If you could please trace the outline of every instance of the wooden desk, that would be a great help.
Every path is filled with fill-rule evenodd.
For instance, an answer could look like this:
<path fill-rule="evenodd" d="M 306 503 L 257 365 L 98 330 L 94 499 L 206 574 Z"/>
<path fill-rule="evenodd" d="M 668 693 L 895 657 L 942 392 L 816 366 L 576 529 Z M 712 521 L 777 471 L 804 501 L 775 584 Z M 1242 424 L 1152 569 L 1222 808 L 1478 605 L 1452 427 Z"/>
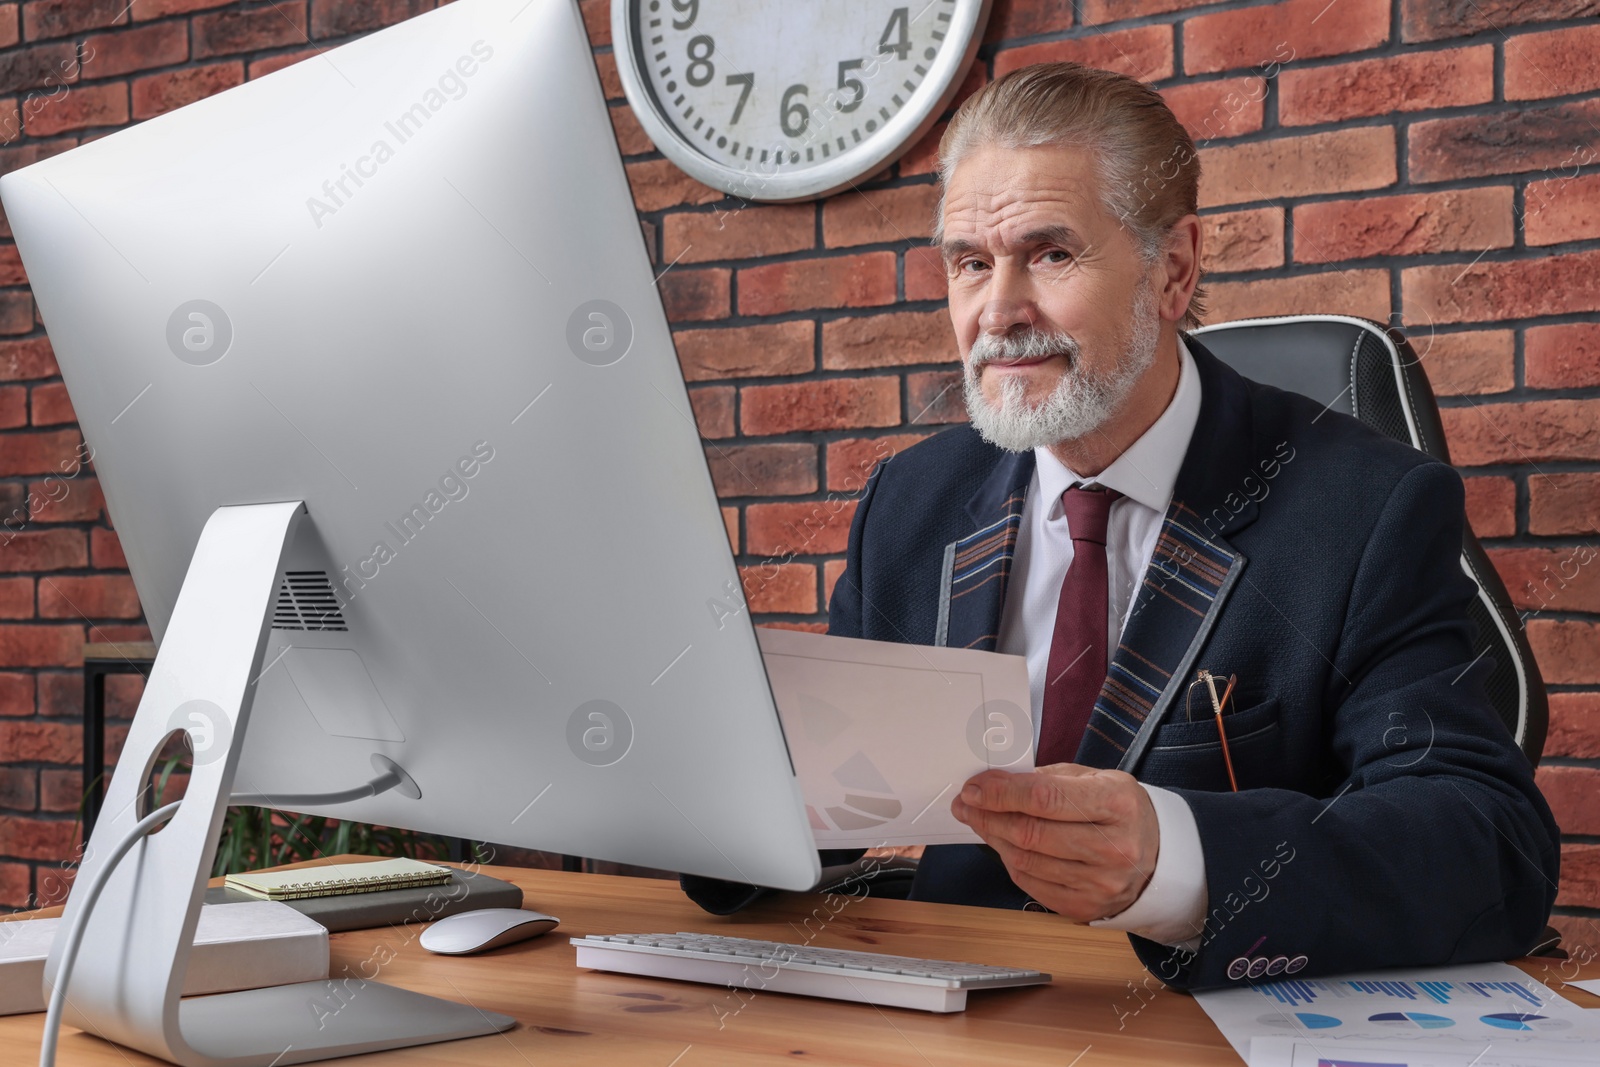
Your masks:
<path fill-rule="evenodd" d="M 923 1067 L 1028 1064 L 1086 1067 L 1129 1064 L 1238 1066 L 1241 1062 L 1193 998 L 1148 983 L 1123 934 L 1069 924 L 1052 915 L 885 900 L 835 901 L 836 915 L 817 897 L 786 896 L 725 919 L 709 916 L 685 899 L 674 882 L 485 866 L 483 871 L 523 886 L 526 906 L 558 915 L 564 922 L 553 934 L 476 957 L 438 957 L 417 946 L 420 925 L 332 934 L 333 977 L 367 977 L 515 1016 L 521 1025 L 505 1034 L 375 1054 L 358 1062 L 418 1065 L 490 1064 L 529 1067 L 568 1064 L 668 1067 L 796 1063 Z M 971 994 L 966 1012 L 942 1015 L 762 992 L 740 995 L 721 987 L 578 970 L 569 937 L 588 934 L 693 930 L 821 945 L 1036 968 L 1054 974 L 1051 986 Z M 117 1067 L 158 1062 L 68 1029 L 62 1041 L 59 1064 Z M 36 1063 L 43 1014 L 0 1018 L 0 1064 Z M 1520 965 L 1558 989 L 1559 961 L 1525 960 Z M 1600 999 L 1568 988 L 1567 996 L 1586 1007 L 1600 1007 Z M 1584 968 L 1584 977 L 1600 976 L 1598 964 Z"/>

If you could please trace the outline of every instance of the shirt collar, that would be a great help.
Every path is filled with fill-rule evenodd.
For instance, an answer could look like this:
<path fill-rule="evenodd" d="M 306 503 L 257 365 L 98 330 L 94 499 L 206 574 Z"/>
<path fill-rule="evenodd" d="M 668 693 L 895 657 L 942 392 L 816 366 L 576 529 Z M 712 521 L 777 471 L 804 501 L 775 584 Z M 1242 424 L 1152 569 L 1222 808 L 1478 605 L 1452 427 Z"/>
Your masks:
<path fill-rule="evenodd" d="M 1173 398 L 1156 421 L 1097 477 L 1086 480 L 1115 490 L 1164 515 L 1170 504 L 1178 474 L 1189 445 L 1200 409 L 1201 388 L 1196 367 L 1180 331 L 1177 340 L 1180 362 L 1180 376 Z M 1061 494 L 1074 485 L 1086 481 L 1060 462 L 1046 447 L 1034 449 L 1041 499 L 1051 502 L 1051 517 L 1059 514 Z"/>

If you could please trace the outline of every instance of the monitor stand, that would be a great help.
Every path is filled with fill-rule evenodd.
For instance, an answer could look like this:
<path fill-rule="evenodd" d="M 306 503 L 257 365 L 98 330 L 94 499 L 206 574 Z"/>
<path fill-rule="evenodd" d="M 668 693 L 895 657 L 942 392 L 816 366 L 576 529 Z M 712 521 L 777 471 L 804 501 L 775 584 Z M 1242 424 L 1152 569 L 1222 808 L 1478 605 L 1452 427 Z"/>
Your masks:
<path fill-rule="evenodd" d="M 92 911 L 68 986 L 65 1023 L 185 1067 L 269 1067 L 495 1033 L 514 1026 L 513 1018 L 354 976 L 185 999 L 180 994 L 202 901 L 227 806 L 264 653 L 279 572 L 305 508 L 301 501 L 218 507 L 200 536 L 63 917 L 70 922 L 104 855 L 145 815 L 145 782 L 166 740 L 177 729 L 188 730 L 195 762 L 184 799 L 174 817 L 121 860 Z M 60 964 L 58 939 L 46 964 L 45 989 L 48 996 Z"/>

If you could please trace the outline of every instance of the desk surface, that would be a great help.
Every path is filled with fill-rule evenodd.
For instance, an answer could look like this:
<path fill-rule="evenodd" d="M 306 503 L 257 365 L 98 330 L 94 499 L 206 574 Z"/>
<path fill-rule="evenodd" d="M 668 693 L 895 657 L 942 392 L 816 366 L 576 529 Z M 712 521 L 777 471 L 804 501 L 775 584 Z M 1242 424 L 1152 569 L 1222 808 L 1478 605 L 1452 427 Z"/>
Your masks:
<path fill-rule="evenodd" d="M 563 924 L 550 935 L 475 957 L 439 957 L 417 946 L 421 924 L 332 934 L 332 977 L 366 977 L 514 1016 L 520 1025 L 505 1034 L 376 1054 L 351 1063 L 556 1065 L 575 1064 L 686 1067 L 807 1062 L 858 1065 L 1048 1064 L 1052 1067 L 1144 1064 L 1237 1065 L 1241 1062 L 1193 998 L 1149 983 L 1123 934 L 1071 924 L 1053 915 L 886 900 L 834 900 L 832 913 L 822 897 L 785 895 L 727 919 L 707 915 L 682 896 L 675 882 L 486 866 L 484 872 L 521 885 L 527 907 L 560 916 Z M 737 994 L 722 987 L 579 970 L 568 937 L 588 934 L 690 930 L 1040 969 L 1054 975 L 1051 986 L 971 994 L 966 1012 L 942 1015 L 762 992 Z M 59 1064 L 117 1067 L 160 1062 L 68 1029 L 61 1044 Z M 0 1018 L 0 1064 L 36 1063 L 43 1014 Z M 1558 989 L 1558 961 L 1525 960 L 1518 965 Z M 1600 1007 L 1600 999 L 1569 987 L 1564 994 L 1584 1007 Z M 1583 968 L 1581 977 L 1600 977 L 1600 963 Z"/>

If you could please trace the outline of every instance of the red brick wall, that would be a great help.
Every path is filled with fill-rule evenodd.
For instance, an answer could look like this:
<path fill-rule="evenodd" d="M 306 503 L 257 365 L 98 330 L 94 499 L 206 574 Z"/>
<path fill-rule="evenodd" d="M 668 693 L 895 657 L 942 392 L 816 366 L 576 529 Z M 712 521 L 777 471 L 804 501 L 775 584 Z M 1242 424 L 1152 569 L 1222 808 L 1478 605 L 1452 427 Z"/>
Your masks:
<path fill-rule="evenodd" d="M 1295 311 L 1348 312 L 1403 326 L 1419 340 L 1467 486 L 1470 514 L 1520 606 L 1552 694 L 1552 727 L 1540 779 L 1568 836 L 1561 901 L 1571 933 L 1600 942 L 1582 916 L 1600 910 L 1600 562 L 1590 561 L 1600 514 L 1600 59 L 1600 0 L 1230 0 L 999 0 L 967 91 L 1026 62 L 1070 57 L 1154 81 L 1200 143 L 1212 321 Z M 931 173 L 938 130 L 877 179 L 819 204 L 745 206 L 691 180 L 655 152 L 624 104 L 611 53 L 607 0 L 582 2 L 653 258 L 666 269 L 661 285 L 719 491 L 760 621 L 821 628 L 865 462 L 963 417 L 955 349 L 942 308 L 943 277 L 924 248 L 936 194 Z M 140 612 L 91 475 L 55 501 L 43 478 L 71 457 L 79 437 L 13 246 L 0 241 L 0 512 L 29 517 L 0 548 L 0 905 L 49 893 L 41 873 L 70 854 L 78 784 L 81 640 L 142 637 Z M 0 170 L 10 169 L 301 59 L 322 48 L 433 6 L 430 0 L 298 0 L 248 4 L 195 0 L 27 0 L 0 6 Z M 113 683 L 113 715 L 130 715 L 138 687 Z"/>

